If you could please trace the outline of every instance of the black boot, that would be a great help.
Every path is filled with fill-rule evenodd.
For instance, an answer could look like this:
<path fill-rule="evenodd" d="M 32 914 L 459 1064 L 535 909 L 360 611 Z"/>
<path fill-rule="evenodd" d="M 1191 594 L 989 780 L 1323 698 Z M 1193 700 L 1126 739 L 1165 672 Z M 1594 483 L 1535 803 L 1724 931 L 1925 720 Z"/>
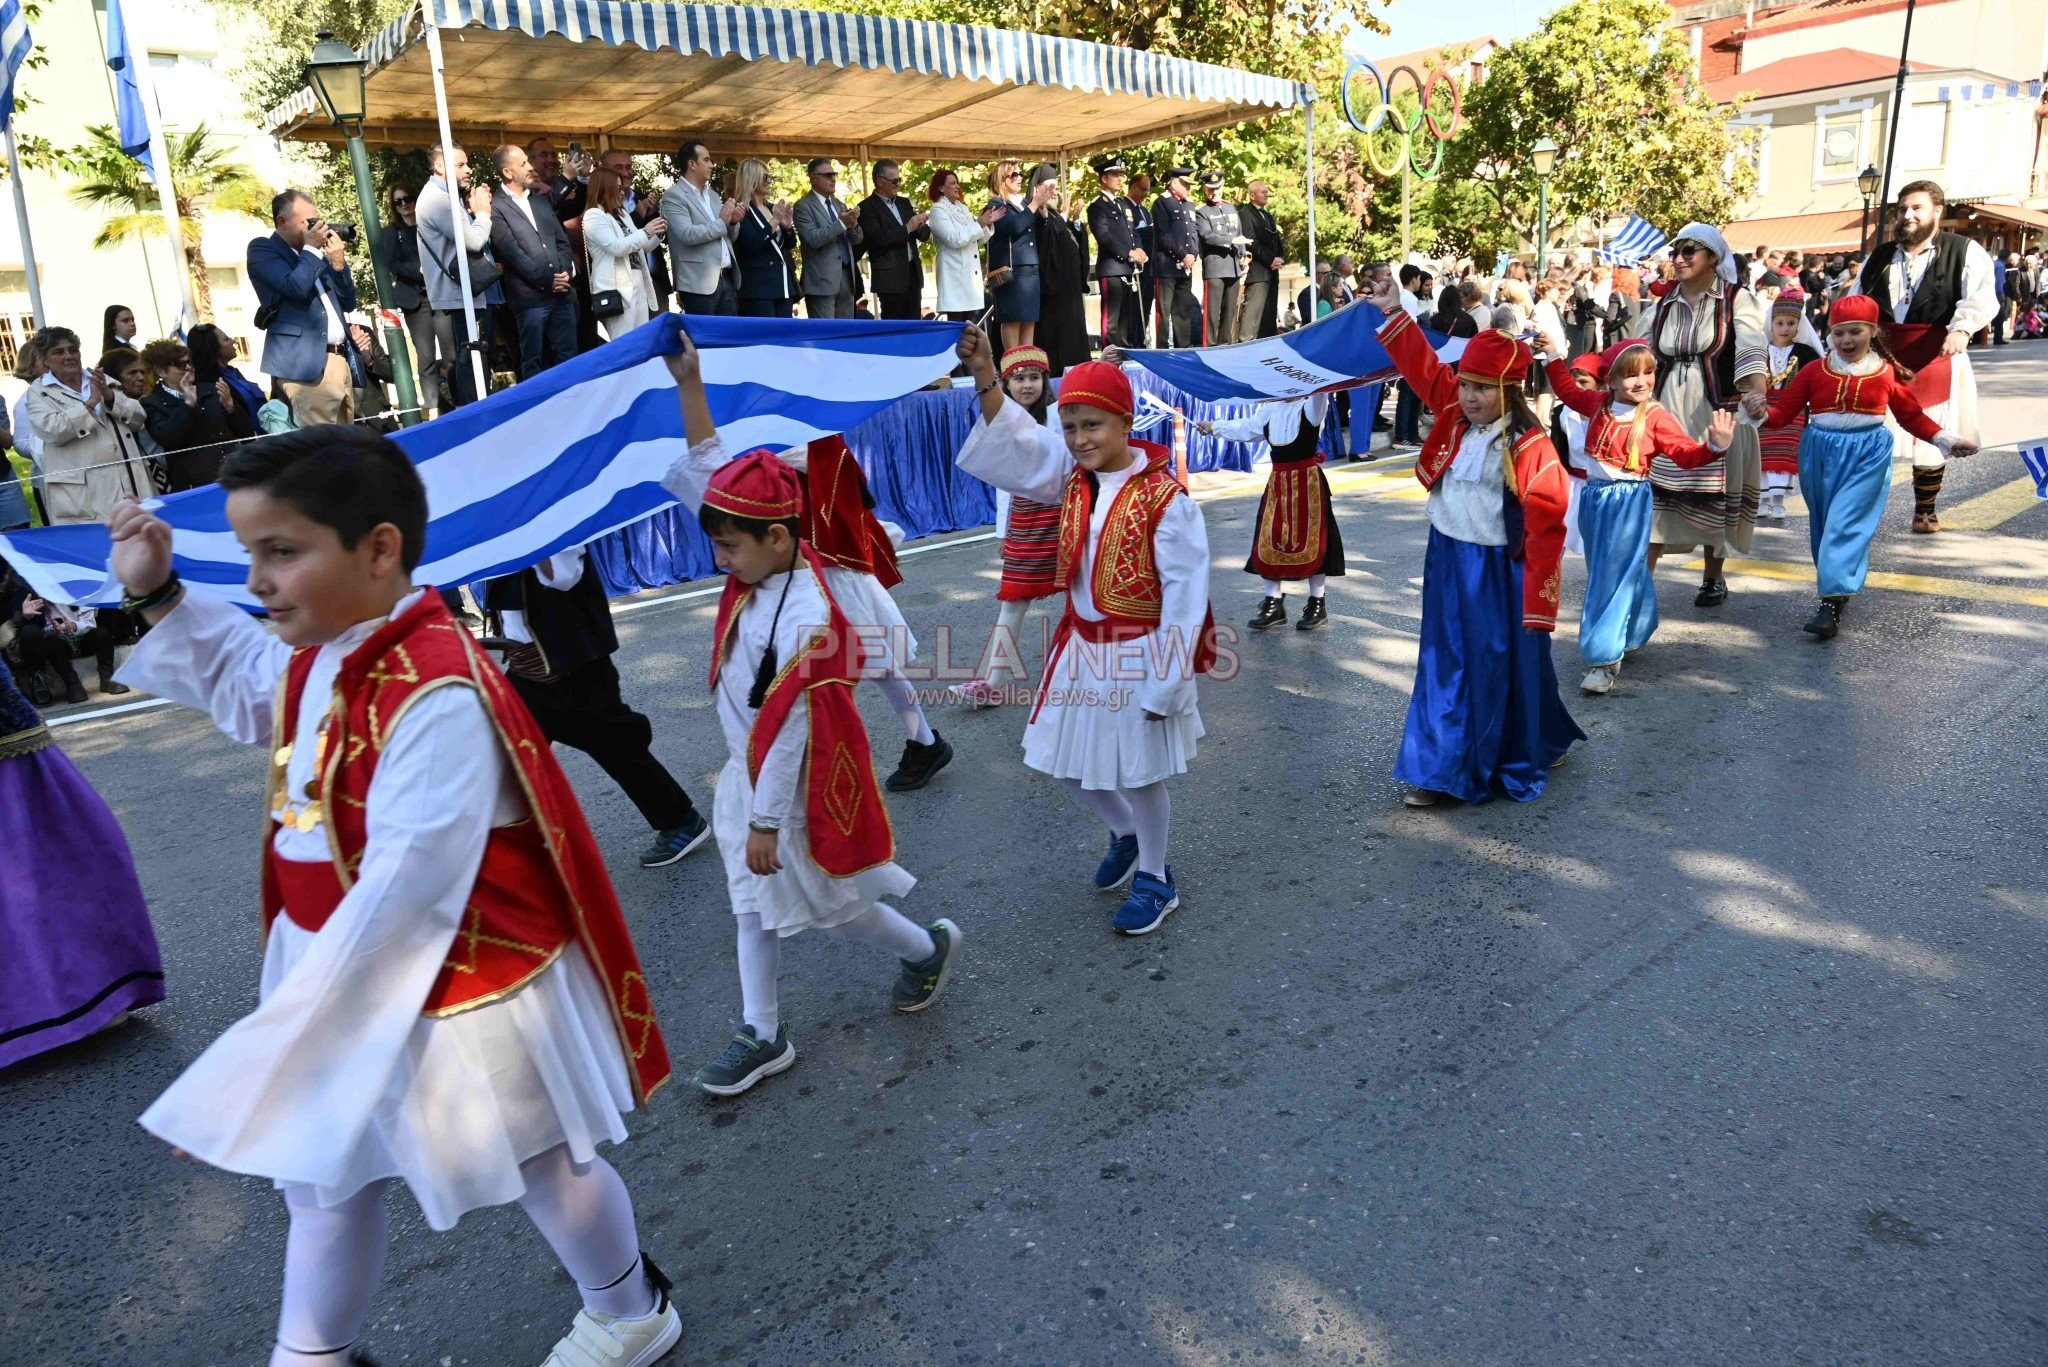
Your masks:
<path fill-rule="evenodd" d="M 1328 619 L 1324 596 L 1316 595 L 1309 598 L 1301 616 L 1296 625 L 1297 631 L 1309 631 L 1327 624 Z"/>
<path fill-rule="evenodd" d="M 1728 594 L 1725 578 L 1713 577 L 1704 579 L 1695 600 L 1695 606 L 1706 607 L 1718 606 L 1726 601 Z"/>
<path fill-rule="evenodd" d="M 934 740 L 926 745 L 908 739 L 897 769 L 886 779 L 885 786 L 888 790 L 897 792 L 914 790 L 924 786 L 953 758 L 953 748 L 934 730 Z"/>
<path fill-rule="evenodd" d="M 1841 615 L 1847 600 L 1842 597 L 1826 597 L 1821 599 L 1814 616 L 1804 624 L 1802 629 L 1820 640 L 1830 640 L 1838 634 Z"/>
<path fill-rule="evenodd" d="M 1248 624 L 1251 630 L 1264 630 L 1286 624 L 1287 618 L 1283 597 L 1277 596 L 1268 596 L 1263 599 L 1259 612 Z"/>

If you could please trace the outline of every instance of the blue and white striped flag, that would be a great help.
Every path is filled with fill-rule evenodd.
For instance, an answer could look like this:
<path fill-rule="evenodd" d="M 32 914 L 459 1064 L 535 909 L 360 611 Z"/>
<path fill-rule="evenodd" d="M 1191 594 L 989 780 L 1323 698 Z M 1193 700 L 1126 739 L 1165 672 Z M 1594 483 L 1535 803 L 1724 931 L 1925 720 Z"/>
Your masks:
<path fill-rule="evenodd" d="M 1607 246 L 1597 252 L 1601 259 L 1612 265 L 1633 265 L 1668 245 L 1666 236 L 1647 221 L 1632 215 Z"/>
<path fill-rule="evenodd" d="M 680 349 L 681 315 L 663 315 L 625 336 L 485 399 L 393 436 L 418 466 L 428 493 L 431 524 L 415 583 L 451 585 L 511 572 L 640 520 L 675 502 L 658 482 L 685 447 L 676 387 L 662 357 Z M 791 447 L 847 429 L 953 369 L 958 323 L 764 319 L 696 316 L 686 322 L 697 348 L 713 416 L 730 451 Z M 122 596 L 108 569 L 111 543 L 104 526 L 84 523 L 0 535 L 0 551 L 39 596 L 61 603 L 113 603 Z M 190 590 L 254 608 L 244 585 L 248 562 L 225 517 L 225 492 L 210 485 L 149 503 L 174 530 L 174 564 Z"/>
<path fill-rule="evenodd" d="M 1395 374 L 1392 360 L 1375 335 L 1385 318 L 1374 305 L 1361 301 L 1287 334 L 1228 346 L 1193 349 L 1127 351 L 1127 359 L 1202 401 L 1289 399 L 1376 382 Z M 1441 358 L 1451 362 L 1463 353 L 1464 341 L 1424 331 Z"/>
<path fill-rule="evenodd" d="M 2023 462 L 2035 484 L 2038 498 L 2048 501 L 2048 436 L 2019 444 L 2018 449 Z"/>
<path fill-rule="evenodd" d="M 0 0 L 0 131 L 10 126 L 15 106 L 15 86 L 18 75 L 33 47 L 33 43 L 22 0 Z"/>

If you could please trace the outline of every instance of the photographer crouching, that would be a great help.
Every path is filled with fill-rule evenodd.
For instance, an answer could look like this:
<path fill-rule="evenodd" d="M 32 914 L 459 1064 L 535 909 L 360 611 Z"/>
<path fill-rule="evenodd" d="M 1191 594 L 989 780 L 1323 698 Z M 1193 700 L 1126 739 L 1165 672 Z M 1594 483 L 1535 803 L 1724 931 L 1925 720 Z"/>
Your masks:
<path fill-rule="evenodd" d="M 354 415 L 354 390 L 367 384 L 367 365 L 351 340 L 343 316 L 357 305 L 357 293 L 345 254 L 356 235 L 354 225 L 325 223 L 311 198 L 302 191 L 287 188 L 272 199 L 275 233 L 250 243 L 245 264 L 260 303 L 254 324 L 266 334 L 259 368 L 281 383 L 298 425 L 351 422 Z"/>

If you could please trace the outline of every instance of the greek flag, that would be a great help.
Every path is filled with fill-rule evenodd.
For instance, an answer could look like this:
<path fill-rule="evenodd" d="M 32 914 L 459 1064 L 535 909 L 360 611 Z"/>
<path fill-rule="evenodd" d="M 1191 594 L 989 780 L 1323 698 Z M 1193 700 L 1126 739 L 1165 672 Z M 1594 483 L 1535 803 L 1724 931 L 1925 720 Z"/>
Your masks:
<path fill-rule="evenodd" d="M 2048 436 L 2033 441 L 2020 443 L 2018 449 L 2025 467 L 2035 483 L 2038 498 L 2048 501 Z"/>
<path fill-rule="evenodd" d="M 1600 249 L 1598 256 L 1611 265 L 1632 265 L 1667 246 L 1667 237 L 1641 217 L 1631 216 L 1607 247 Z"/>
<path fill-rule="evenodd" d="M 1308 326 L 1278 336 L 1226 346 L 1195 349 L 1133 350 L 1126 353 L 1129 360 L 1202 401 L 1289 399 L 1376 382 L 1395 374 L 1394 364 L 1376 334 L 1386 317 L 1372 304 L 1361 301 L 1330 314 Z M 1441 358 L 1451 362 L 1462 354 L 1465 341 L 1425 332 Z"/>
<path fill-rule="evenodd" d="M 114 74 L 114 89 L 119 143 L 124 152 L 155 174 L 156 170 L 150 152 L 150 122 L 142 94 L 120 0 L 107 0 L 107 65 Z"/>
<path fill-rule="evenodd" d="M 33 47 L 22 0 L 0 0 L 0 129 L 8 128 L 15 106 L 15 83 L 19 73 Z"/>
<path fill-rule="evenodd" d="M 594 351 L 393 437 L 417 465 L 428 492 L 430 523 L 418 584 L 451 585 L 512 572 L 630 524 L 675 502 L 658 481 L 686 447 L 676 389 L 663 357 L 679 350 L 686 319 L 669 313 Z M 713 418 L 733 453 L 794 446 L 845 430 L 952 370 L 960 323 L 763 319 L 697 316 L 686 321 L 698 350 Z M 109 572 L 110 538 L 101 524 L 77 524 L 0 535 L 0 551 L 38 595 L 63 604 L 116 603 L 123 594 Z M 256 608 L 244 585 L 248 561 L 225 517 L 225 492 L 212 485 L 148 503 L 174 529 L 173 562 L 189 590 Z"/>

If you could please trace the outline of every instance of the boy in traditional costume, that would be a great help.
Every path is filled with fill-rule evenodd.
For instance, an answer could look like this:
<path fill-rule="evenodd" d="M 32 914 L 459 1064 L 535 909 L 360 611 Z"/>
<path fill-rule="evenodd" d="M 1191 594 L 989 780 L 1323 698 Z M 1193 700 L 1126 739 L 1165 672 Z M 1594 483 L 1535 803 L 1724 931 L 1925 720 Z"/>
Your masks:
<path fill-rule="evenodd" d="M 1056 778 L 1110 828 L 1109 847 L 1094 876 L 1097 890 L 1131 889 L 1112 921 L 1116 931 L 1136 936 L 1156 930 L 1180 902 L 1167 853 L 1171 817 L 1166 780 L 1185 771 L 1203 733 L 1195 680 L 1215 659 L 1208 597 L 1208 542 L 1200 511 L 1173 477 L 1167 448 L 1129 438 L 1135 406 L 1130 381 L 1116 365 L 1091 361 L 1067 370 L 1058 392 L 1065 447 L 1053 449 L 1028 411 L 1002 394 L 987 338 L 969 326 L 958 350 L 975 382 L 982 415 L 956 459 L 959 467 L 1018 496 L 1061 506 L 1055 580 L 1068 599 L 1044 667 L 1040 692 L 1022 740 L 1026 765 Z"/>
<path fill-rule="evenodd" d="M 714 1096 L 734 1096 L 793 1065 L 797 1056 L 779 1012 L 780 941 L 808 929 L 884 948 L 901 963 L 890 1001 L 897 1012 L 917 1013 L 931 1006 L 950 980 L 964 937 L 950 919 L 921 927 L 878 898 L 907 894 L 916 880 L 893 861 L 893 833 L 853 693 L 864 663 L 863 639 L 838 601 L 834 571 L 802 537 L 805 498 L 796 474 L 784 461 L 760 452 L 729 462 L 711 417 L 694 348 L 685 335 L 682 354 L 668 358 L 679 389 L 688 448 L 664 477 L 664 486 L 696 514 L 728 575 L 717 615 L 710 677 L 730 755 L 717 783 L 713 815 L 736 925 L 743 1023 L 723 1054 L 698 1072 L 695 1085 Z"/>
<path fill-rule="evenodd" d="M 1257 615 L 1247 624 L 1255 631 L 1285 625 L 1284 583 L 1306 579 L 1309 596 L 1296 630 L 1307 631 L 1327 625 L 1326 578 L 1345 574 L 1344 553 L 1317 441 L 1330 404 L 1327 393 L 1263 406 L 1244 418 L 1196 424 L 1203 433 L 1231 441 L 1267 441 L 1271 450 L 1270 474 L 1256 513 L 1254 542 L 1245 562 L 1245 572 L 1262 579 L 1265 595 Z"/>
<path fill-rule="evenodd" d="M 184 590 L 173 568 L 170 528 L 129 500 L 112 513 L 113 569 L 153 627 L 124 668 L 131 683 L 206 711 L 231 738 L 272 748 L 261 906 L 266 939 L 259 1006 L 215 1041 L 141 1117 L 142 1125 L 195 1159 L 278 1182 L 291 1216 L 274 1367 L 344 1364 L 366 1321 L 387 1245 L 386 1188 L 402 1179 L 433 1229 L 450 1229 L 467 1210 L 519 1202 L 581 1290 L 584 1307 L 546 1362 L 553 1367 L 642 1367 L 667 1354 L 682 1328 L 661 1273 L 641 1254 L 629 1193 L 596 1145 L 625 1139 L 624 1116 L 669 1077 L 668 1058 L 624 918 L 574 793 L 527 708 L 433 590 L 412 587 L 428 521 L 424 487 L 401 449 L 367 429 L 318 425 L 240 448 L 221 471 L 230 525 L 251 556 L 248 590 L 269 612 L 274 635 L 233 605 Z"/>

